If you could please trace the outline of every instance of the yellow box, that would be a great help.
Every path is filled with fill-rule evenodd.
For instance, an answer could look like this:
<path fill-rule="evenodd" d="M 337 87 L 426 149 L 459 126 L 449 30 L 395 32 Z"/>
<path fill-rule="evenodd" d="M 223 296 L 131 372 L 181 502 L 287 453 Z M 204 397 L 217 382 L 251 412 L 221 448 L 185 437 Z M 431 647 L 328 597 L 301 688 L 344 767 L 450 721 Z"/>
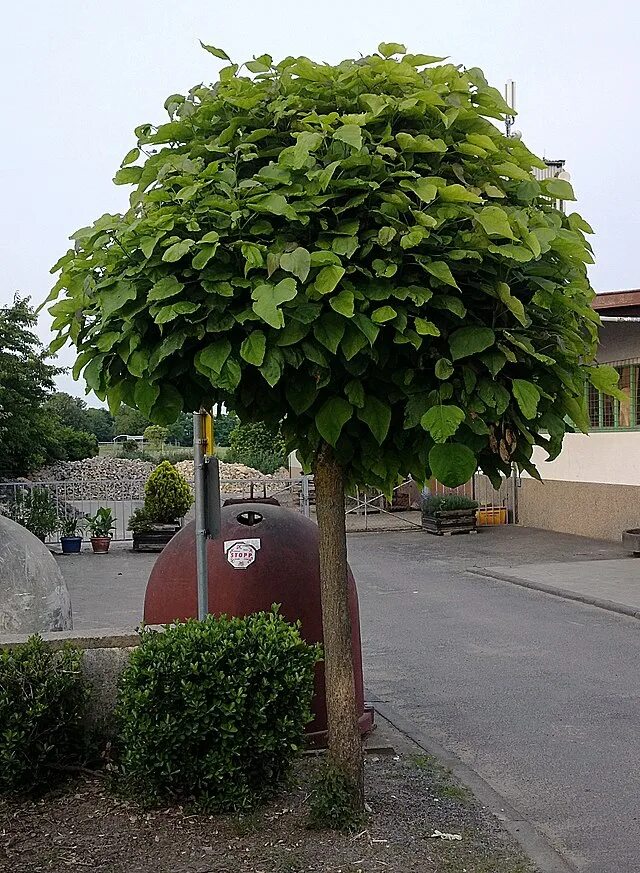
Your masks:
<path fill-rule="evenodd" d="M 504 507 L 483 507 L 478 510 L 476 515 L 478 526 L 482 526 L 503 525 L 507 524 L 507 509 Z"/>

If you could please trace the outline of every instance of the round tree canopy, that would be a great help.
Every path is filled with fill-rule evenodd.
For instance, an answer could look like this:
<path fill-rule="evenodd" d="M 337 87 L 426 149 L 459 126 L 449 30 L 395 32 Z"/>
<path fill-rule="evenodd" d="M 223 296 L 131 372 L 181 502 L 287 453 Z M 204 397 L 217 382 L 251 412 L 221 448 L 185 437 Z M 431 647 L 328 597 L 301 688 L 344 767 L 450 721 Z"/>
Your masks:
<path fill-rule="evenodd" d="M 576 199 L 567 180 L 535 178 L 531 169 L 546 166 L 518 140 L 506 137 L 497 126 L 511 110 L 478 68 L 466 68 L 383 43 L 376 54 L 332 66 L 290 56 L 276 65 L 267 54 L 242 66 L 224 65 L 217 82 L 166 99 L 167 123 L 136 127 L 138 145 L 127 154 L 113 181 L 135 186 L 125 215 L 106 215 L 72 235 L 75 245 L 53 268 L 62 272 L 52 294 L 56 349 L 70 339 L 79 349 L 75 372 L 114 408 L 124 401 L 161 425 L 171 422 L 181 411 L 228 402 L 243 420 L 281 421 L 284 435 L 310 465 L 322 444 L 332 445 L 350 480 L 390 489 L 406 473 L 422 481 L 431 473 L 452 486 L 466 480 L 479 466 L 495 480 L 515 463 L 535 474 L 530 460 L 534 443 L 557 455 L 566 429 L 588 427 L 583 401 L 586 381 L 615 392 L 616 372 L 592 366 L 598 325 L 585 265 L 592 262 L 588 225 L 577 213 L 563 214 L 558 203 Z M 204 46 L 213 56 L 229 61 L 220 49 Z"/>

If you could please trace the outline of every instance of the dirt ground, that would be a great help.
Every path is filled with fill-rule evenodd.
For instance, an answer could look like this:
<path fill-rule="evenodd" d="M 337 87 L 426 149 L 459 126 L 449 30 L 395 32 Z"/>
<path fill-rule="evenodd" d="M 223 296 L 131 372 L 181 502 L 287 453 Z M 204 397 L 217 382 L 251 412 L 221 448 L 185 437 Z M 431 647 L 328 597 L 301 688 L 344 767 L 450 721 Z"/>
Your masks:
<path fill-rule="evenodd" d="M 105 873 L 304 873 L 536 873 L 493 817 L 483 811 L 469 793 L 430 757 L 405 752 L 401 754 L 369 754 L 366 759 L 367 798 L 371 810 L 367 821 L 356 832 L 314 831 L 307 828 L 307 804 L 318 759 L 303 759 L 297 767 L 290 786 L 268 805 L 246 815 L 214 816 L 195 814 L 181 807 L 148 811 L 112 793 L 105 779 L 85 774 L 41 799 L 0 799 L 0 872 L 5 873 L 43 873 L 47 871 L 91 870 Z M 438 836 L 436 832 L 460 836 L 461 840 Z"/>

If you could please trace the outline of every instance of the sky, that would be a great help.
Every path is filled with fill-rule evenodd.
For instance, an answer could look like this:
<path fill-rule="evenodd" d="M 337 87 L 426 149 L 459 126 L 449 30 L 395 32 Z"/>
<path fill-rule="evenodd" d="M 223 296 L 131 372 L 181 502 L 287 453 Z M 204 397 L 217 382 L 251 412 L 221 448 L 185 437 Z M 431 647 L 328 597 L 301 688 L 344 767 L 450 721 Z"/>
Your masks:
<path fill-rule="evenodd" d="M 381 41 L 404 42 L 409 51 L 447 56 L 466 66 L 481 66 L 490 82 L 501 89 L 508 78 L 517 81 L 518 127 L 527 145 L 542 157 L 565 158 L 579 202 L 577 208 L 593 226 L 596 263 L 589 274 L 597 292 L 640 287 L 637 249 L 640 238 L 640 176 L 638 169 L 640 66 L 640 4 L 618 0 L 539 0 L 535 3 L 522 0 L 386 0 L 250 0 L 219 2 L 200 0 L 25 0 L 3 6 L 3 47 L 0 56 L 3 119 L 0 128 L 0 176 L 4 193 L 0 219 L 0 306 L 10 302 L 16 290 L 40 304 L 54 282 L 48 269 L 68 247 L 68 235 L 105 213 L 124 210 L 129 188 L 114 186 L 111 180 L 126 152 L 135 144 L 133 128 L 140 123 L 166 121 L 163 104 L 168 95 L 214 79 L 221 63 L 200 48 L 198 40 L 224 48 L 235 62 L 267 52 L 277 60 L 292 53 L 330 62 L 373 52 Z M 58 385 L 73 394 L 84 395 L 84 385 L 62 375 Z M 74 352 L 65 349 L 57 356 L 61 365 L 72 365 Z M 50 340 L 47 316 L 38 325 L 43 340 Z"/>

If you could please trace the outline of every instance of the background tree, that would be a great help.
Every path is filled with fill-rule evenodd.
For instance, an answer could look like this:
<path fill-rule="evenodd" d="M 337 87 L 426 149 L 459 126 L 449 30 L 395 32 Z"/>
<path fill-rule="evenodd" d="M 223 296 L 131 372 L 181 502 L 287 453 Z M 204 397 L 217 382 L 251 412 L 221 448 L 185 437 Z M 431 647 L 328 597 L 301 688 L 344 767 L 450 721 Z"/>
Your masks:
<path fill-rule="evenodd" d="M 229 435 L 229 450 L 224 460 L 229 463 L 240 463 L 266 474 L 271 475 L 286 464 L 287 456 L 285 444 L 278 428 L 268 427 L 260 422 L 255 423 L 239 424 Z"/>
<path fill-rule="evenodd" d="M 114 414 L 115 435 L 129 434 L 133 436 L 142 435 L 151 422 L 147 416 L 137 409 L 124 404 L 117 407 Z"/>
<path fill-rule="evenodd" d="M 232 412 L 218 414 L 215 419 L 215 440 L 217 445 L 226 447 L 229 446 L 231 433 L 240 423 L 238 417 Z"/>
<path fill-rule="evenodd" d="M 57 419 L 61 425 L 80 431 L 87 431 L 88 420 L 86 415 L 87 409 L 85 401 L 80 398 L 72 396 L 64 392 L 57 392 L 50 395 L 45 402 L 44 407 L 48 414 Z"/>
<path fill-rule="evenodd" d="M 193 415 L 182 412 L 174 422 L 167 428 L 167 440 L 172 441 L 182 446 L 193 446 Z"/>
<path fill-rule="evenodd" d="M 144 431 L 143 435 L 145 441 L 157 448 L 161 447 L 167 439 L 168 432 L 168 428 L 158 425 L 149 425 Z"/>
<path fill-rule="evenodd" d="M 351 788 L 355 806 L 362 806 L 362 767 L 354 698 L 347 599 L 344 485 L 374 485 L 389 492 L 404 475 L 422 481 L 432 475 L 451 487 L 469 480 L 478 466 L 496 482 L 515 465 L 537 476 L 530 459 L 536 443 L 555 457 L 567 429 L 588 427 L 583 400 L 588 379 L 600 389 L 614 390 L 615 371 L 593 366 L 598 321 L 584 264 L 592 262 L 587 223 L 576 213 L 562 214 L 556 203 L 575 199 L 569 183 L 558 179 L 535 180 L 532 168 L 546 166 L 519 140 L 506 138 L 497 126 L 511 110 L 477 67 L 466 69 L 388 42 L 376 54 L 330 66 L 291 56 L 275 65 L 267 54 L 240 67 L 229 62 L 212 88 L 202 85 L 167 99 L 168 122 L 137 127 L 138 144 L 127 154 L 114 182 L 135 185 L 126 215 L 106 215 L 72 235 L 76 245 L 54 266 L 62 272 L 52 296 L 63 296 L 51 309 L 61 343 L 68 335 L 79 349 L 76 371 L 115 408 L 124 401 L 163 425 L 181 412 L 220 402 L 231 405 L 242 421 L 281 422 L 286 441 L 315 472 L 331 757 Z M 229 60 L 219 48 L 204 46 L 214 57 Z"/>
<path fill-rule="evenodd" d="M 43 407 L 48 394 L 52 390 L 54 377 L 61 371 L 50 363 L 49 359 L 35 333 L 37 318 L 29 304 L 29 298 L 22 298 L 16 295 L 12 304 L 0 309 L 0 478 L 23 476 L 60 456 L 60 446 L 54 438 L 50 421 Z"/>
<path fill-rule="evenodd" d="M 100 408 L 88 407 L 85 411 L 85 429 L 90 433 L 94 434 L 99 442 L 108 442 L 112 440 L 115 435 L 115 425 L 114 418 L 107 409 Z"/>

